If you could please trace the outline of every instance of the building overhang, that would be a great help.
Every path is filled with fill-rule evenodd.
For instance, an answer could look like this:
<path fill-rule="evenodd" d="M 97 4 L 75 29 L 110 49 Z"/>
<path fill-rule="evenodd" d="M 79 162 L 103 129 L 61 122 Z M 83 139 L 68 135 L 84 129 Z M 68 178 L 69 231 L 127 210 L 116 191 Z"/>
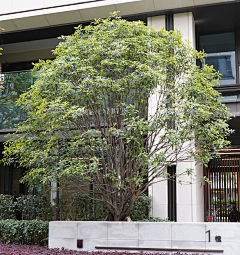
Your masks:
<path fill-rule="evenodd" d="M 230 0 L 57 0 L 47 0 L 49 1 L 41 0 L 36 1 L 28 0 L 9 0 L 7 1 L 0 1 L 2 2 L 0 10 L 0 27 L 4 28 L 6 32 L 20 31 L 29 29 L 33 29 L 43 27 L 54 26 L 64 24 L 81 22 L 93 20 L 96 18 L 100 18 L 108 17 L 110 12 L 119 11 L 121 16 L 133 15 L 141 13 L 158 13 L 173 10 L 184 8 L 206 5 L 235 2 Z"/>

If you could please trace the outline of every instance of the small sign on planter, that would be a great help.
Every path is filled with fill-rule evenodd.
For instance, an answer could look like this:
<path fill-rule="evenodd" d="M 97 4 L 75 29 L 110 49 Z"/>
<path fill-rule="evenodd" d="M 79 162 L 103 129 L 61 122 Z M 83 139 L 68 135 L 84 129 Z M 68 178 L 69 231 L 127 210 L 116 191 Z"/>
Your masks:
<path fill-rule="evenodd" d="M 83 240 L 78 239 L 77 242 L 77 248 L 83 248 Z"/>

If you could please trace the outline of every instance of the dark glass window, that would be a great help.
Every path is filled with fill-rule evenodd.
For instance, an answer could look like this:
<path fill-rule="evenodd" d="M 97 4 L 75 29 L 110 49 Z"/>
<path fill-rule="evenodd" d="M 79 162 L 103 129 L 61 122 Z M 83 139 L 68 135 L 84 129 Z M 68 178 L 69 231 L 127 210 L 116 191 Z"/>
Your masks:
<path fill-rule="evenodd" d="M 11 73 L 1 74 L 0 85 L 1 90 L 0 91 L 0 129 L 11 129 L 15 128 L 15 125 L 22 121 L 26 120 L 26 115 L 19 106 L 16 105 L 16 102 L 20 95 L 28 90 L 33 83 L 34 79 L 31 71 L 27 72 L 23 72 Z"/>
<path fill-rule="evenodd" d="M 168 179 L 168 219 L 171 221 L 177 221 L 177 201 L 176 184 L 176 165 L 175 165 L 168 167 L 167 170 L 168 173 L 171 178 Z"/>
<path fill-rule="evenodd" d="M 224 100 L 237 99 L 238 95 L 235 93 L 222 93 L 222 100 Z"/>
<path fill-rule="evenodd" d="M 234 33 L 224 33 L 222 34 L 208 35 L 200 36 L 200 48 L 206 52 L 207 56 L 205 60 L 205 64 L 209 65 L 213 65 L 214 69 L 222 74 L 220 81 L 220 85 L 236 84 L 236 75 L 235 52 L 235 38 Z"/>

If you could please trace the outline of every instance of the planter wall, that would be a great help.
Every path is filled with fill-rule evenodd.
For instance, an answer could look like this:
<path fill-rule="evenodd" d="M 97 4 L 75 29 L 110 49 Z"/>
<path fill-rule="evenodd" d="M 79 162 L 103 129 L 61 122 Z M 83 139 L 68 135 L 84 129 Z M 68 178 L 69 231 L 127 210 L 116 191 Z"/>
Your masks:
<path fill-rule="evenodd" d="M 95 250 L 95 246 L 114 247 L 127 247 L 138 248 L 162 248 L 195 249 L 207 249 L 224 250 L 224 255 L 239 255 L 240 249 L 240 223 L 184 223 L 150 222 L 93 222 L 63 221 L 55 222 L 50 222 L 49 231 L 49 248 L 63 248 L 77 250 Z M 217 236 L 221 236 L 221 242 L 216 242 L 215 237 Z M 81 245 L 81 239 L 83 248 L 77 248 L 77 242 L 79 239 L 78 246 Z M 209 234 L 208 230 L 210 230 L 210 236 L 211 240 L 209 243 Z"/>

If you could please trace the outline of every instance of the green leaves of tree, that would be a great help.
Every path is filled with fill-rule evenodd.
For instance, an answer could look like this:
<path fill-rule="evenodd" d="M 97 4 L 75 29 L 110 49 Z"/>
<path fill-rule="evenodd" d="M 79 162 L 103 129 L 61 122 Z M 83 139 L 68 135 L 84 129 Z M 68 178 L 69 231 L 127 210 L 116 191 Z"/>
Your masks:
<path fill-rule="evenodd" d="M 31 166 L 24 179 L 29 182 L 36 181 L 45 182 L 56 179 L 60 181 L 69 177 L 82 191 L 89 195 L 88 182 L 94 183 L 94 192 L 99 193 L 109 212 L 113 215 L 115 220 L 122 220 L 129 214 L 138 196 L 146 191 L 149 185 L 161 179 L 157 177 L 167 178 L 165 169 L 170 165 L 193 158 L 205 163 L 217 154 L 217 149 L 228 145 L 227 137 L 231 132 L 226 123 L 230 117 L 229 111 L 221 102 L 219 94 L 213 88 L 219 76 L 210 66 L 196 67 L 196 59 L 203 60 L 204 54 L 196 51 L 183 41 L 180 31 L 168 32 L 147 27 L 141 21 L 129 22 L 114 15 L 104 20 L 97 20 L 85 28 L 79 26 L 73 35 L 62 37 L 64 41 L 59 44 L 54 52 L 56 60 L 40 61 L 33 69 L 38 72 L 38 78 L 31 90 L 20 97 L 18 104 L 28 113 L 29 119 L 19 125 L 15 136 L 6 143 L 3 162 L 12 162 L 13 158 L 18 158 L 21 166 Z"/>

